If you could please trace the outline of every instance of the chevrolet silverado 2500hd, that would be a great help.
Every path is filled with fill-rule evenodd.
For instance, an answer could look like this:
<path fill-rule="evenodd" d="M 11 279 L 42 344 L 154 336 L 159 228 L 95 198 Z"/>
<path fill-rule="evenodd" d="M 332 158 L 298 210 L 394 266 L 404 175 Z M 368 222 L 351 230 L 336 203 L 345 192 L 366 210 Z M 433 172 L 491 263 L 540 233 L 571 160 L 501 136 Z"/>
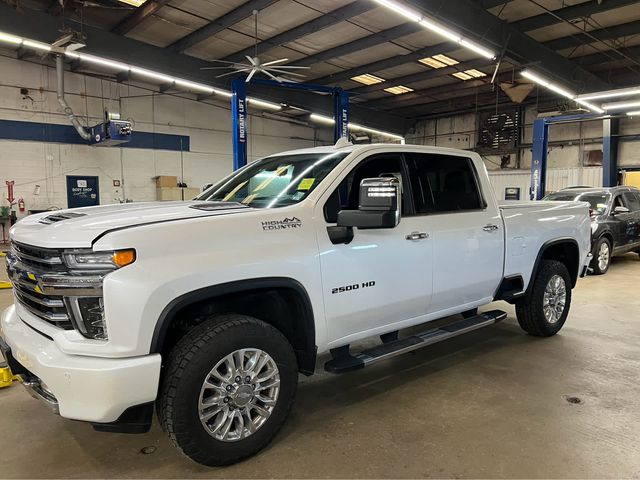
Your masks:
<path fill-rule="evenodd" d="M 7 265 L 16 300 L 1 316 L 0 346 L 14 373 L 22 376 L 26 388 L 63 417 L 89 422 L 99 431 L 147 432 L 154 409 L 173 443 L 192 460 L 211 466 L 236 462 L 261 450 L 282 426 L 294 399 L 299 373 L 313 374 L 318 353 L 330 353 L 324 369 L 339 374 L 500 321 L 507 315 L 499 310 L 477 313 L 477 308 L 498 299 L 515 303 L 519 325 L 531 335 L 550 336 L 560 331 L 569 313 L 571 291 L 590 261 L 590 217 L 586 202 L 528 202 L 498 206 L 482 159 L 473 152 L 432 147 L 400 145 L 345 145 L 287 152 L 261 159 L 237 171 L 188 202 L 122 204 L 43 213 L 24 218 L 11 229 Z M 461 313 L 464 318 L 416 335 L 398 336 L 400 329 Z M 350 345 L 362 339 L 380 336 L 380 345 L 355 353 Z"/>

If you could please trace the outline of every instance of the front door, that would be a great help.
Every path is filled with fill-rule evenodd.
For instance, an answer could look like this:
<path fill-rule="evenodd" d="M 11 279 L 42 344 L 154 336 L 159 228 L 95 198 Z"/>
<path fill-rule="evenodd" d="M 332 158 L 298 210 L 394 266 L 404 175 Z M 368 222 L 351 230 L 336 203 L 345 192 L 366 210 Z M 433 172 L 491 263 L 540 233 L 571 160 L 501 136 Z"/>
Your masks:
<path fill-rule="evenodd" d="M 329 191 L 319 203 L 317 214 L 325 220 L 317 222 L 317 229 L 329 346 L 334 347 L 359 339 L 412 324 L 428 311 L 432 285 L 432 242 L 427 238 L 420 238 L 422 223 L 417 217 L 406 216 L 404 212 L 411 208 L 408 196 L 404 192 L 407 184 L 404 163 L 401 155 L 395 153 L 374 155 L 358 161 Z M 394 176 L 401 180 L 403 215 L 398 226 L 390 229 L 354 229 L 354 238 L 349 244 L 334 244 L 330 241 L 326 226 L 335 225 L 338 210 L 344 209 L 358 209 L 359 183 L 365 178 L 385 177 Z"/>

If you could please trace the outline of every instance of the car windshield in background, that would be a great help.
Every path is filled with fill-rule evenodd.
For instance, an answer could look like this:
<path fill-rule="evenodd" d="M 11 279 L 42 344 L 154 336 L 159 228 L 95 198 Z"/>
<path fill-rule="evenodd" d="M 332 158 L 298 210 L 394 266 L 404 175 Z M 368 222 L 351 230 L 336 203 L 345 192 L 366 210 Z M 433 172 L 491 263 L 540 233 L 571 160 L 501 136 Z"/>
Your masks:
<path fill-rule="evenodd" d="M 591 208 L 596 215 L 600 215 L 605 213 L 610 197 L 610 193 L 584 193 L 580 194 L 576 193 L 557 192 L 549 195 L 544 198 L 545 200 L 560 201 L 584 201 L 589 203 Z"/>
<path fill-rule="evenodd" d="M 336 165 L 347 156 L 348 152 L 325 153 L 319 153 L 287 155 L 269 157 L 259 160 L 240 170 L 234 175 L 211 187 L 196 198 L 195 200 L 233 202 L 237 202 L 249 206 L 261 208 L 275 208 L 291 205 L 299 202 L 306 198 Z"/>

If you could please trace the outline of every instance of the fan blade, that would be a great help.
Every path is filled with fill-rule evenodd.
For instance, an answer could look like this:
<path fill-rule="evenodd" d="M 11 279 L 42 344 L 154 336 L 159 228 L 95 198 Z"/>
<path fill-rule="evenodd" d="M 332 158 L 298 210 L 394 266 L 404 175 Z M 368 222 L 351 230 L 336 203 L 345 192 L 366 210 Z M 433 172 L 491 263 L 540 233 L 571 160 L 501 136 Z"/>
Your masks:
<path fill-rule="evenodd" d="M 263 68 L 265 66 L 273 65 L 284 62 L 288 61 L 288 58 L 285 58 L 281 59 L 268 62 L 262 64 Z"/>
<path fill-rule="evenodd" d="M 247 58 L 249 61 L 251 65 L 255 66 L 256 64 L 256 63 L 253 58 L 247 55 L 244 57 Z"/>
<path fill-rule="evenodd" d="M 257 71 L 256 69 L 252 69 L 252 70 L 248 76 L 247 77 L 245 81 L 247 83 L 249 83 L 251 79 Z"/>
<path fill-rule="evenodd" d="M 286 69 L 309 69 L 312 67 L 306 66 L 302 66 L 284 65 L 278 65 L 277 68 Z"/>
<path fill-rule="evenodd" d="M 249 69 L 245 69 L 243 70 L 236 70 L 216 76 L 216 78 L 219 78 L 239 73 L 243 71 L 249 71 Z"/>

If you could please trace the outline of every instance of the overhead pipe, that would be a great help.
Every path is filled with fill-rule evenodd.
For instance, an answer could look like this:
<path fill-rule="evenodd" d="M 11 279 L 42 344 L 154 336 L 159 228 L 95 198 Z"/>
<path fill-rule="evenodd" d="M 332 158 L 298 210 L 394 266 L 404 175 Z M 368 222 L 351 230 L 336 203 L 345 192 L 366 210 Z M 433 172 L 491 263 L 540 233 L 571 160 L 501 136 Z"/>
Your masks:
<path fill-rule="evenodd" d="M 56 55 L 56 61 L 57 87 L 57 99 L 65 114 L 80 136 L 85 140 L 89 141 L 91 138 L 91 134 L 82 126 L 64 97 L 64 70 L 63 55 Z"/>

